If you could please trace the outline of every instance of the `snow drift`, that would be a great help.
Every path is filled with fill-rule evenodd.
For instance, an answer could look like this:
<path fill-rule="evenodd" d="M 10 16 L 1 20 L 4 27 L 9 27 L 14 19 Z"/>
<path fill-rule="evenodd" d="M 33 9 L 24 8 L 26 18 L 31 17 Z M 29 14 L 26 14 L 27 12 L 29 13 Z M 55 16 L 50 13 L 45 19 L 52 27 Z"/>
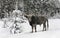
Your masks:
<path fill-rule="evenodd" d="M 21 28 L 25 30 L 21 33 L 15 34 L 11 34 L 9 33 L 9 29 L 7 28 L 0 28 L 0 38 L 60 38 L 59 34 L 60 36 L 60 19 L 49 19 L 49 27 L 48 31 L 44 31 L 44 32 L 38 30 L 38 32 L 34 33 L 30 33 L 31 29 L 31 28 L 29 24 L 27 24 L 28 22 L 27 20 L 27 23 L 24 23 L 22 24 L 23 28 Z M 41 27 L 37 26 L 37 30 L 38 29 L 42 28 L 42 25 Z M 1 27 L 3 24 L 1 20 L 0 23 Z M 25 32 L 24 33 L 24 31 L 25 31 Z M 27 33 L 27 31 L 28 31 L 28 32 Z"/>

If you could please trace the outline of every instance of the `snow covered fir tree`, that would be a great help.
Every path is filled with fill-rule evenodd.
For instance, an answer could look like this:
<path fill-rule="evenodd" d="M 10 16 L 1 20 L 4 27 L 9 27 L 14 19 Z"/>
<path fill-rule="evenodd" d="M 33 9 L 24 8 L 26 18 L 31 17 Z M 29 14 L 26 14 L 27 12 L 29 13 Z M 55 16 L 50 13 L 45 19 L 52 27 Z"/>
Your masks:
<path fill-rule="evenodd" d="M 34 14 L 38 13 L 38 15 L 43 15 L 49 17 L 53 17 L 55 14 L 60 12 L 60 7 L 56 5 L 58 4 L 59 6 L 59 2 L 56 0 L 29 0 L 25 1 L 27 0 L 24 1 L 25 7 L 24 5 L 24 10 L 26 13 L 27 14 Z M 58 3 L 57 4 L 57 2 L 58 2 Z"/>
<path fill-rule="evenodd" d="M 60 0 L 0 0 L 0 38 L 58 38 L 59 37 L 60 38 L 59 34 L 60 36 Z M 45 24 L 48 25 L 49 23 L 49 27 L 48 30 L 46 30 L 48 26 L 44 26 Z M 36 19 L 36 17 L 32 19 L 32 16 L 38 16 Z M 38 24 L 32 24 L 32 22 L 36 23 Z M 40 20 L 40 25 L 39 23 Z M 33 34 L 32 32 L 33 30 Z"/>
<path fill-rule="evenodd" d="M 16 2 L 17 0 L 1 0 L 0 3 L 0 12 L 3 12 L 1 13 L 0 14 L 0 18 L 2 18 L 6 17 L 11 16 L 12 11 L 16 9 L 18 9 L 19 10 L 25 12 L 23 13 L 28 15 L 29 13 L 29 15 L 34 14 L 34 16 L 37 12 L 39 16 L 40 15 L 43 15 L 49 17 L 53 17 L 55 14 L 60 12 L 59 1 L 57 0 L 18 0 L 18 1 L 16 6 Z M 17 6 L 17 8 L 15 7 Z"/>
<path fill-rule="evenodd" d="M 1 12 L 0 13 L 2 14 L 0 15 L 1 16 L 0 18 L 1 18 L 2 21 L 3 21 L 4 25 L 3 26 L 4 28 L 9 28 L 10 29 L 10 33 L 14 33 L 15 34 L 15 33 L 20 33 L 21 32 L 21 29 L 20 29 L 22 23 L 28 23 L 26 22 L 27 21 L 27 18 L 26 17 L 24 17 L 24 15 L 23 15 L 23 11 L 22 11 L 23 9 L 21 8 L 23 6 L 21 5 L 21 7 L 19 8 L 19 6 L 20 5 L 19 2 L 21 2 L 21 0 L 18 1 L 18 0 L 1 0 L 2 3 L 1 3 Z M 10 26 L 8 22 L 13 23 Z M 22 4 L 22 3 L 21 3 Z M 3 5 L 2 5 L 3 4 Z M 23 26 L 23 25 L 22 25 Z M 18 31 L 18 32 L 17 32 Z"/>

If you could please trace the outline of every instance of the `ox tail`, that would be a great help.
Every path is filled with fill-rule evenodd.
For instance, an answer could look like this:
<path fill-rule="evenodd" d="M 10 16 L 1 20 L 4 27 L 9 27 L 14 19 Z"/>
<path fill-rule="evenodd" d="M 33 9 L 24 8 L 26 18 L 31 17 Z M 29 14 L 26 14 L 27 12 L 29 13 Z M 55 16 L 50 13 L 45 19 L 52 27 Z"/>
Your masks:
<path fill-rule="evenodd" d="M 47 31 L 49 27 L 48 19 L 47 22 Z"/>

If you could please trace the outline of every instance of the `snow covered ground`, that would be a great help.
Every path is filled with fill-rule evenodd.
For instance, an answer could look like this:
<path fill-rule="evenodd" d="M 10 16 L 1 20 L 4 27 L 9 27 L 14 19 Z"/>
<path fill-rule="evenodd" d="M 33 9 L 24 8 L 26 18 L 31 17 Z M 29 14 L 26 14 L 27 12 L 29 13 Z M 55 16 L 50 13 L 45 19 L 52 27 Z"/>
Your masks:
<path fill-rule="evenodd" d="M 0 21 L 0 38 L 60 38 L 60 19 L 49 19 L 49 27 L 48 31 L 44 31 L 44 32 L 41 31 L 42 27 L 43 26 L 39 27 L 41 26 L 37 26 L 37 28 L 38 32 L 34 33 L 36 32 L 32 33 L 29 32 L 31 32 L 31 28 L 27 23 L 25 24 L 24 22 L 23 26 L 26 27 L 23 29 L 25 29 L 22 33 L 16 34 L 10 34 L 9 29 L 7 28 L 1 28 L 3 27 L 3 23 L 4 22 Z M 25 26 L 28 25 L 27 27 Z M 24 33 L 24 31 L 25 31 L 25 32 Z M 28 32 L 27 33 L 27 31 L 28 31 Z"/>

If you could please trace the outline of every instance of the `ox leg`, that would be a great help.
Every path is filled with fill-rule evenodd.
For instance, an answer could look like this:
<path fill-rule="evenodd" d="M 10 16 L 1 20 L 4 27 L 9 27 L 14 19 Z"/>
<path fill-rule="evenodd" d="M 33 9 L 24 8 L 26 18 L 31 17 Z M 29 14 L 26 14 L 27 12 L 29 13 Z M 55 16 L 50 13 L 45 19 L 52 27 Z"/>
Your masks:
<path fill-rule="evenodd" d="M 32 34 L 33 32 L 33 24 L 32 26 Z"/>
<path fill-rule="evenodd" d="M 45 24 L 43 22 L 43 30 L 41 31 L 45 31 Z"/>
<path fill-rule="evenodd" d="M 44 31 L 46 31 L 46 24 L 44 22 Z"/>
<path fill-rule="evenodd" d="M 36 24 L 35 27 L 35 32 L 37 32 L 36 28 Z"/>
<path fill-rule="evenodd" d="M 44 23 L 43 26 L 43 30 L 41 31 L 44 31 Z"/>

